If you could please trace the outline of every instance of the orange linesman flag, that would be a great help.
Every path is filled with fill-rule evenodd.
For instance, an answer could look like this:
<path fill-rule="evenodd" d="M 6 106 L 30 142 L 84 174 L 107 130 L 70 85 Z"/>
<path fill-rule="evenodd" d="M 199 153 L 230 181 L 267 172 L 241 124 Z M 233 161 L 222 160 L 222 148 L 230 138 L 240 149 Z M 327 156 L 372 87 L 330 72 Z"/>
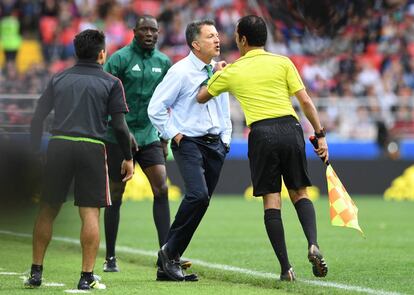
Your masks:
<path fill-rule="evenodd" d="M 359 225 L 358 220 L 358 209 L 354 203 L 343 185 L 333 169 L 329 162 L 326 162 L 327 167 L 326 172 L 330 210 L 331 224 L 335 226 L 341 226 L 346 227 L 353 228 L 361 232 L 362 236 L 366 237 Z M 317 147 L 317 140 L 313 135 L 309 139 L 314 146 Z"/>
<path fill-rule="evenodd" d="M 354 203 L 343 185 L 333 169 L 331 165 L 328 165 L 326 171 L 330 209 L 331 224 L 335 226 L 341 226 L 353 228 L 361 232 L 364 237 L 364 234 L 359 225 L 358 220 L 358 209 Z"/>

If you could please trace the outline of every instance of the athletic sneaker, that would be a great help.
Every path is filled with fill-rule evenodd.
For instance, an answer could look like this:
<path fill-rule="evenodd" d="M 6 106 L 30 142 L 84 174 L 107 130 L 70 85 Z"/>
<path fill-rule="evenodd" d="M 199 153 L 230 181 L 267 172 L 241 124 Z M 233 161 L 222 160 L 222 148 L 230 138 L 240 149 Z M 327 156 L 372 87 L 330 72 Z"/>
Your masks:
<path fill-rule="evenodd" d="M 289 270 L 284 273 L 283 272 L 280 276 L 280 280 L 283 281 L 287 281 L 291 282 L 296 280 L 296 276 L 294 270 L 293 272 L 293 268 L 290 268 Z"/>
<path fill-rule="evenodd" d="M 119 272 L 119 269 L 117 265 L 117 261 L 116 257 L 113 256 L 106 259 L 103 266 L 103 271 L 106 272 Z"/>
<path fill-rule="evenodd" d="M 91 279 L 89 280 L 86 278 L 81 276 L 81 277 L 78 284 L 78 289 L 81 290 L 100 289 L 106 289 L 106 285 L 100 282 L 100 277 L 96 275 L 93 275 Z"/>
<path fill-rule="evenodd" d="M 31 271 L 31 272 L 29 276 L 24 282 L 24 286 L 27 288 L 36 288 L 41 286 L 42 280 L 42 272 L 40 271 Z"/>
<path fill-rule="evenodd" d="M 313 274 L 317 277 L 324 277 L 327 275 L 328 269 L 327 265 L 319 249 L 316 245 L 311 245 L 308 252 L 308 260 L 311 262 L 312 266 Z"/>

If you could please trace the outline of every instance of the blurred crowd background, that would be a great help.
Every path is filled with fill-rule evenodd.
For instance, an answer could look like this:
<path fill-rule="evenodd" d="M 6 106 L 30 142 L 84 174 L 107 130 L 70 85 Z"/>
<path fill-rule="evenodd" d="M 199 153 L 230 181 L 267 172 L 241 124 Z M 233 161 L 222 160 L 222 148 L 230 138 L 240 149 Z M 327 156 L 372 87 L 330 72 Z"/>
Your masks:
<path fill-rule="evenodd" d="M 194 19 L 210 18 L 215 20 L 220 34 L 222 54 L 220 58 L 231 62 L 239 57 L 233 35 L 237 20 L 243 15 L 256 14 L 264 17 L 269 27 L 269 38 L 266 48 L 271 52 L 289 56 L 299 69 L 308 90 L 319 109 L 322 121 L 331 139 L 348 140 L 375 140 L 383 147 L 390 141 L 414 137 L 414 0 L 369 0 L 309 1 L 315 5 L 307 6 L 301 0 L 0 0 L 0 129 L 4 132 L 26 132 L 37 99 L 51 75 L 75 63 L 72 40 L 78 32 L 88 28 L 96 28 L 105 31 L 109 54 L 129 43 L 133 37 L 132 29 L 139 14 L 150 14 L 156 16 L 160 26 L 158 47 L 175 62 L 188 54 L 189 49 L 185 42 L 184 30 L 187 24 Z M 235 138 L 244 138 L 248 131 L 245 126 L 244 117 L 236 101 L 232 98 L 232 116 Z M 327 10 L 320 9 L 317 3 L 332 3 Z M 306 122 L 304 128 L 307 135 L 313 131 Z"/>

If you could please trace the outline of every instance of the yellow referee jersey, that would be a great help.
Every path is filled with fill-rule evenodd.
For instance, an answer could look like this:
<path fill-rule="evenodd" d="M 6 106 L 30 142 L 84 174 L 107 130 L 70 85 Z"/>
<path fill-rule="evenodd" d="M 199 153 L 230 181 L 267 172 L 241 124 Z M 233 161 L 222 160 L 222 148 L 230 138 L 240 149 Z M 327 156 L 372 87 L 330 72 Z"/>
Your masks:
<path fill-rule="evenodd" d="M 229 92 L 233 94 L 240 103 L 245 115 L 248 127 L 254 122 L 265 119 L 274 118 L 291 115 L 299 119 L 293 108 L 290 98 L 298 91 L 304 89 L 304 85 L 296 68 L 289 58 L 279 55 L 272 54 L 262 49 L 256 49 L 248 52 L 237 60 L 232 64 L 228 65 L 221 71 L 216 72 L 208 82 L 208 91 L 212 96 L 216 96 L 223 92 Z"/>

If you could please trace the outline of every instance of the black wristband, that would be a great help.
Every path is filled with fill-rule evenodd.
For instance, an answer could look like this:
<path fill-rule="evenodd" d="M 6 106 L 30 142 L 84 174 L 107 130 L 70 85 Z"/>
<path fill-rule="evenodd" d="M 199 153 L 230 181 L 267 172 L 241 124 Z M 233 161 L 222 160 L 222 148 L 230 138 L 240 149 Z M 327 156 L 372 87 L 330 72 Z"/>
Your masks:
<path fill-rule="evenodd" d="M 320 131 L 318 132 L 314 131 L 316 132 L 314 134 L 316 138 L 322 138 L 326 136 L 326 133 L 324 128 L 322 127 Z"/>

